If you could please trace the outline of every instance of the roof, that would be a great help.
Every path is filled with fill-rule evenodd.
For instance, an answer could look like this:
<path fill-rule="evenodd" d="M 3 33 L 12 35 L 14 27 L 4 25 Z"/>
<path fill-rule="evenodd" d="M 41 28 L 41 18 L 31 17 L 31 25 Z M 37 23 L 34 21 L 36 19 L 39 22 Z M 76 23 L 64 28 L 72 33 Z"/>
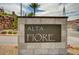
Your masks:
<path fill-rule="evenodd" d="M 74 20 L 66 22 L 69 24 L 79 24 L 79 19 L 76 19 Z"/>

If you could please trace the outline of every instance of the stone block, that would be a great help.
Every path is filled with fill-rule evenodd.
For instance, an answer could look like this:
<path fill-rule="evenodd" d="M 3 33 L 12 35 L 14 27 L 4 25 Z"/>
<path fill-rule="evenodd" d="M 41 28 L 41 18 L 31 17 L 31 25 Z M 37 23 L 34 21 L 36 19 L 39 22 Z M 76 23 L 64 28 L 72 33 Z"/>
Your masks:
<path fill-rule="evenodd" d="M 34 50 L 32 49 L 22 49 L 19 54 L 24 55 L 33 55 L 34 54 Z"/>
<path fill-rule="evenodd" d="M 38 21 L 38 18 L 27 18 L 26 20 L 26 24 L 40 24 L 40 17 Z"/>
<path fill-rule="evenodd" d="M 56 24 L 56 22 L 55 18 L 46 18 L 48 19 L 43 18 L 42 20 L 41 18 L 41 24 Z"/>
<path fill-rule="evenodd" d="M 59 55 L 66 55 L 67 53 L 67 49 L 65 48 L 59 48 Z"/>
<path fill-rule="evenodd" d="M 35 49 L 34 52 L 35 55 L 44 55 L 48 54 L 48 49 Z"/>
<path fill-rule="evenodd" d="M 59 49 L 55 48 L 51 49 L 52 48 L 48 49 L 48 55 L 58 55 L 59 53 Z"/>

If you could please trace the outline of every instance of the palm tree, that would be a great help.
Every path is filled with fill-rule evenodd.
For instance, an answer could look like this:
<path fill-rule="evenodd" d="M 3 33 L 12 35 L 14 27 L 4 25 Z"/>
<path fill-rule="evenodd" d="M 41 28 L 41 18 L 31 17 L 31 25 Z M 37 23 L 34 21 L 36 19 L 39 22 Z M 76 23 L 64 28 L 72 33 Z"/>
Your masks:
<path fill-rule="evenodd" d="M 33 10 L 33 15 L 35 16 L 37 8 L 40 6 L 38 3 L 32 3 L 29 5 Z"/>

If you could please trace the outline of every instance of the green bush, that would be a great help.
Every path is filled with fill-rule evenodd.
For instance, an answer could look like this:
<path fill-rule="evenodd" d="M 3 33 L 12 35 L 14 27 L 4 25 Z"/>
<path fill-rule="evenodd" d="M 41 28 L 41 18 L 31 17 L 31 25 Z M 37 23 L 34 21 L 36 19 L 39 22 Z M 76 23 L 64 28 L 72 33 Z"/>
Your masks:
<path fill-rule="evenodd" d="M 17 34 L 17 32 L 13 32 L 13 34 Z"/>
<path fill-rule="evenodd" d="M 9 31 L 8 34 L 12 34 L 12 31 Z"/>
<path fill-rule="evenodd" d="M 6 33 L 8 32 L 5 31 L 1 32 L 1 34 L 8 34 Z"/>

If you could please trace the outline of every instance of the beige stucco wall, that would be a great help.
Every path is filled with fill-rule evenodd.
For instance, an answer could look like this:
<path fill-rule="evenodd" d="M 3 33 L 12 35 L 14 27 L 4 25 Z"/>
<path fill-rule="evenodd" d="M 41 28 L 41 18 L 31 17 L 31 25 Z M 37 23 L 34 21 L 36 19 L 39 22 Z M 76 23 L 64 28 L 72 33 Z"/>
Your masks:
<path fill-rule="evenodd" d="M 66 26 L 66 19 L 68 18 L 64 18 L 60 17 L 62 18 L 56 17 L 52 18 L 54 17 L 50 18 L 39 18 L 35 17 L 37 18 L 21 18 L 17 19 L 19 20 L 18 24 L 18 28 L 19 32 L 18 31 L 19 37 L 18 41 L 19 45 L 19 54 L 67 54 L 66 48 L 67 46 L 66 45 L 67 41 L 67 37 L 65 36 L 67 36 L 67 32 L 65 31 L 67 31 Z M 41 43 L 24 43 L 25 37 L 24 38 L 25 34 L 24 30 L 25 32 L 24 25 L 25 24 L 61 24 L 62 25 L 61 32 L 62 33 L 61 36 L 61 42 L 55 42 Z"/>

